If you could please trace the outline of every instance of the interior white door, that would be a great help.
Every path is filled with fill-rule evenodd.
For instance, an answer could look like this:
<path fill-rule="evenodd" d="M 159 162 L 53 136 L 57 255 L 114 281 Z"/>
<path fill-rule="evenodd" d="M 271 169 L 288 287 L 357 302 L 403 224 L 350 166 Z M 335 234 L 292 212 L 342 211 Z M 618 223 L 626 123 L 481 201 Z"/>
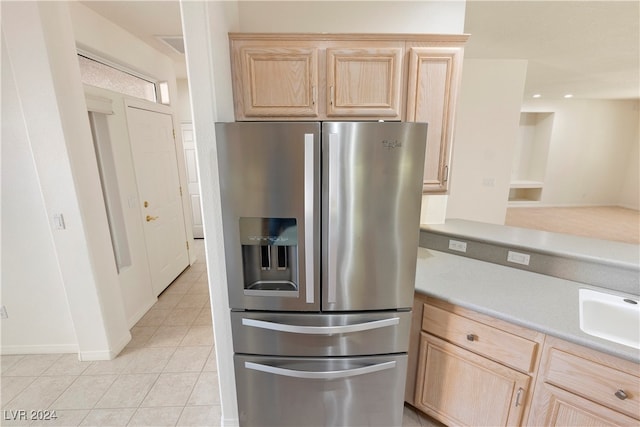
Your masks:
<path fill-rule="evenodd" d="M 146 243 L 152 284 L 157 296 L 188 266 L 189 262 L 180 184 L 172 118 L 169 114 L 128 106 L 127 111 L 127 120 L 134 163 Z"/>
<path fill-rule="evenodd" d="M 192 123 L 182 123 L 181 128 L 182 138 L 186 169 L 187 182 L 189 198 L 191 204 L 192 220 L 192 229 L 194 238 L 203 238 L 203 226 L 200 195 L 198 169 L 196 155 L 195 140 Z"/>

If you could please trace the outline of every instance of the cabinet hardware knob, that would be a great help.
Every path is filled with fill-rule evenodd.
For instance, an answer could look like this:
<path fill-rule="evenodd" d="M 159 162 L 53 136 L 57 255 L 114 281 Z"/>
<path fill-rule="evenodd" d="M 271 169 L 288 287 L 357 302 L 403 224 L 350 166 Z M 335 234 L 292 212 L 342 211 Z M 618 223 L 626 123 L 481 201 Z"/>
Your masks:
<path fill-rule="evenodd" d="M 148 215 L 147 214 L 146 219 L 147 222 L 154 221 L 159 218 L 157 217 L 159 216 L 152 216 Z"/>
<path fill-rule="evenodd" d="M 466 337 L 468 341 L 474 341 L 478 338 L 473 334 L 467 334 Z"/>
<path fill-rule="evenodd" d="M 621 400 L 624 400 L 628 398 L 628 396 L 625 392 L 624 390 L 620 389 L 615 392 L 615 396 Z"/>

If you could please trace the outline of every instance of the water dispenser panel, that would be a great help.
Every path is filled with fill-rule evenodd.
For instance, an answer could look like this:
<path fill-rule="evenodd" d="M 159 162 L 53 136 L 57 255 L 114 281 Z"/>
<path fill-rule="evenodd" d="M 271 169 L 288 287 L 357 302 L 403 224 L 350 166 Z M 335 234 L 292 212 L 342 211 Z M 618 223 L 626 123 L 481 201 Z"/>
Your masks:
<path fill-rule="evenodd" d="M 295 218 L 265 218 L 241 217 L 239 223 L 242 254 L 244 285 L 244 294 L 256 296 L 298 297 L 298 275 L 297 252 L 298 243 L 297 222 Z"/>

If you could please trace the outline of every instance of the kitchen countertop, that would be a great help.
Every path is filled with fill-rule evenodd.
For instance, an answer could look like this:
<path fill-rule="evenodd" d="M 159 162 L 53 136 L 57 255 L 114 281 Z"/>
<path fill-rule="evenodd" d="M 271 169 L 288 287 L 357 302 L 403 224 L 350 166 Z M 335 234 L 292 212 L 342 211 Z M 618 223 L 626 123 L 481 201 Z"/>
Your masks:
<path fill-rule="evenodd" d="M 552 255 L 583 260 L 626 268 L 637 269 L 640 262 L 640 245 L 610 241 L 550 232 L 458 219 L 448 219 L 445 224 L 422 225 L 421 229 L 433 232 L 491 243 L 509 246 L 546 253 Z"/>
<path fill-rule="evenodd" d="M 595 337 L 582 332 L 579 326 L 579 306 L 578 289 L 589 288 L 637 299 L 637 295 L 627 294 L 577 282 L 461 256 L 421 247 L 418 252 L 415 289 L 419 293 L 430 296 L 500 319 L 635 362 L 640 364 L 640 350 Z"/>
<path fill-rule="evenodd" d="M 420 246 L 425 248 L 475 259 L 566 280 L 608 289 L 627 294 L 640 295 L 640 245 L 596 239 L 571 235 L 456 219 L 448 219 L 445 224 L 421 226 Z M 526 257 L 526 264 L 518 263 L 508 258 L 514 252 L 517 257 Z M 454 242 L 464 246 L 464 252 L 459 252 L 450 246 Z"/>

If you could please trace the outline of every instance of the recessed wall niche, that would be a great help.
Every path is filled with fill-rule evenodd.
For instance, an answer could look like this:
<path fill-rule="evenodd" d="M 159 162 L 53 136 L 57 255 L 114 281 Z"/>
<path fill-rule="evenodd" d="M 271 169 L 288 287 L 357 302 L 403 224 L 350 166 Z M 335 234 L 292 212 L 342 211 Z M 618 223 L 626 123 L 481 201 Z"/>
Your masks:
<path fill-rule="evenodd" d="M 512 167 L 509 198 L 509 206 L 540 202 L 544 185 L 554 114 L 550 112 L 522 112 L 520 116 L 519 132 L 515 147 Z"/>

